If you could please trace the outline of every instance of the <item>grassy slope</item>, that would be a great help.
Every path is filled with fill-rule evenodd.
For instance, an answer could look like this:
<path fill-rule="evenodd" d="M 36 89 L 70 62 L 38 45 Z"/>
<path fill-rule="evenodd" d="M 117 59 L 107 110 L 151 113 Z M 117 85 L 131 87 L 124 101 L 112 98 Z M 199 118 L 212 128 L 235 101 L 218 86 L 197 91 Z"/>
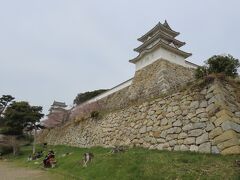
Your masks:
<path fill-rule="evenodd" d="M 240 168 L 235 166 L 234 162 L 236 159 L 240 159 L 240 155 L 227 156 L 194 153 L 186 152 L 169 152 L 165 151 L 149 150 L 137 148 L 129 149 L 126 153 L 113 154 L 109 154 L 110 149 L 101 148 L 99 147 L 88 149 L 79 148 L 64 146 L 49 147 L 54 150 L 57 156 L 58 166 L 53 169 L 49 169 L 50 172 L 62 174 L 69 179 L 101 179 L 105 180 L 112 179 L 116 180 L 119 179 L 123 180 L 128 179 L 138 179 L 136 180 L 145 179 L 143 180 L 152 179 L 150 180 L 159 179 L 236 179 L 240 179 Z M 31 147 L 24 147 L 20 156 L 16 158 L 8 157 L 20 165 L 35 168 L 40 168 L 43 166 L 34 164 L 35 161 L 29 162 L 26 161 L 28 155 L 31 151 Z M 81 159 L 84 152 L 89 152 L 89 151 L 93 152 L 95 156 L 93 162 L 86 168 L 84 168 L 80 165 L 78 163 Z M 63 157 L 61 155 L 67 152 L 72 152 L 73 154 Z M 42 159 L 37 161 L 41 164 Z"/>

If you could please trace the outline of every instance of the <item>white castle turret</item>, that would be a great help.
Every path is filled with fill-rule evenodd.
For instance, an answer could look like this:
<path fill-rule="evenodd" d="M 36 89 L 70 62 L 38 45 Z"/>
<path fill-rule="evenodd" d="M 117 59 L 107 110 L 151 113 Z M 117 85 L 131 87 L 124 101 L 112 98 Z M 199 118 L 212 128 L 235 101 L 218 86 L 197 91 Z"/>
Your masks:
<path fill-rule="evenodd" d="M 170 61 L 170 62 L 181 65 L 187 67 L 195 68 L 197 66 L 185 60 L 187 58 L 193 54 L 189 53 L 188 53 L 179 49 L 181 47 L 186 44 L 185 43 L 174 38 L 180 34 L 180 33 L 175 31 L 170 28 L 170 27 L 166 20 L 162 25 L 160 22 L 153 28 L 141 37 L 138 40 L 143 43 L 138 47 L 133 50 L 139 53 L 137 57 L 129 61 L 130 62 L 135 64 L 136 66 L 136 71 L 141 69 L 146 66 L 156 61 L 161 59 Z"/>
<path fill-rule="evenodd" d="M 163 93 L 167 92 L 168 90 L 172 90 L 189 81 L 193 78 L 193 69 L 198 66 L 185 60 L 187 58 L 192 55 L 179 49 L 186 43 L 176 39 L 175 37 L 181 33 L 175 31 L 171 29 L 166 20 L 163 24 L 159 23 L 153 28 L 144 35 L 138 39 L 142 44 L 138 47 L 133 49 L 140 54 L 135 58 L 129 61 L 136 65 L 136 71 L 133 78 L 130 79 L 121 83 L 105 92 L 96 96 L 89 100 L 85 102 L 80 106 L 75 107 L 70 111 L 75 112 L 83 107 L 91 106 L 93 102 L 97 104 L 93 105 L 96 107 L 100 106 L 100 101 L 107 101 L 107 107 L 112 108 L 109 98 L 115 101 L 113 97 L 118 96 L 118 93 L 125 97 L 119 98 L 118 105 L 119 107 L 125 105 L 129 101 L 141 99 L 141 100 L 158 96 Z M 61 103 L 57 102 L 53 103 L 59 105 L 63 105 Z"/>

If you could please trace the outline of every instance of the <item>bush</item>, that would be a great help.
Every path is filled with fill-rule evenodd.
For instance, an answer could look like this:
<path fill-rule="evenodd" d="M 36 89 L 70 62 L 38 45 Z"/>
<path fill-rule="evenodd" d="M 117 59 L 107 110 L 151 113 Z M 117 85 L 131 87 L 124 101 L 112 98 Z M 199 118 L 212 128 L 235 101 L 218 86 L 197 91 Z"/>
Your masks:
<path fill-rule="evenodd" d="M 206 75 L 207 77 L 207 67 L 205 66 L 200 66 L 196 69 L 195 73 L 195 77 L 196 79 L 200 79 L 201 77 L 201 79 L 205 77 Z"/>
<path fill-rule="evenodd" d="M 240 66 L 239 60 L 234 58 L 234 57 L 230 55 L 224 56 L 217 56 L 215 55 L 207 60 L 208 68 L 209 73 L 223 73 L 228 76 L 236 77 L 238 75 L 237 70 Z"/>
<path fill-rule="evenodd" d="M 216 55 L 210 58 L 206 61 L 204 66 L 201 66 L 197 68 L 195 72 L 195 76 L 197 79 L 206 77 L 207 75 L 212 74 L 218 74 L 220 73 L 226 75 L 226 76 L 235 77 L 239 74 L 238 73 L 237 71 L 240 66 L 239 60 L 230 55 Z"/>
<path fill-rule="evenodd" d="M 100 94 L 108 90 L 103 89 L 99 89 L 101 90 L 90 91 L 92 92 L 79 93 L 76 98 L 75 98 L 73 103 L 77 105 L 79 105 L 89 100 L 94 97 L 95 97 Z"/>
<path fill-rule="evenodd" d="M 0 150 L 0 154 L 3 155 L 12 153 L 12 149 L 9 145 L 9 147 L 6 146 L 2 147 L 1 145 Z"/>
<path fill-rule="evenodd" d="M 91 118 L 97 119 L 98 117 L 99 119 L 100 113 L 97 111 L 92 111 L 91 114 Z"/>

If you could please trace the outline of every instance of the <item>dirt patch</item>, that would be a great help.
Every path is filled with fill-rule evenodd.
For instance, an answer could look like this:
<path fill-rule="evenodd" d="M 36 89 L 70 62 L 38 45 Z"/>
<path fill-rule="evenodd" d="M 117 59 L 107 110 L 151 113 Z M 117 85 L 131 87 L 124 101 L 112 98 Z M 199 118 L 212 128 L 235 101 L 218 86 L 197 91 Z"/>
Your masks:
<path fill-rule="evenodd" d="M 44 180 L 52 180 L 56 179 L 59 180 L 64 179 L 64 178 L 58 175 L 54 175 L 49 173 L 49 172 L 41 170 L 34 170 L 26 168 L 21 167 L 17 167 L 14 163 L 8 162 L 0 161 L 0 179 L 3 180 Z"/>

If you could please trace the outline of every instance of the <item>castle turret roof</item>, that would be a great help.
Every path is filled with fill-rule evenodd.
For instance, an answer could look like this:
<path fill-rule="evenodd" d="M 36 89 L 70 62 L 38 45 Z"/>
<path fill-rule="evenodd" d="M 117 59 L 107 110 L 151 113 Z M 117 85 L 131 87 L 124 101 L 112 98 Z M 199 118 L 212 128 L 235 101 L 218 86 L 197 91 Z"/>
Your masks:
<path fill-rule="evenodd" d="M 165 20 L 164 24 L 160 23 L 160 22 L 154 27 L 145 34 L 139 38 L 137 39 L 141 42 L 144 42 L 145 41 L 150 37 L 156 33 L 156 32 L 160 30 L 173 37 L 175 37 L 180 34 L 180 33 L 173 30 L 172 30 L 166 20 Z"/>
<path fill-rule="evenodd" d="M 185 42 L 180 41 L 165 33 L 161 30 L 160 30 L 156 33 L 146 41 L 138 47 L 133 50 L 140 53 L 142 50 L 155 41 L 158 41 L 156 40 L 160 39 L 164 40 L 167 44 L 171 44 L 172 43 L 178 48 L 179 48 L 186 44 Z"/>
<path fill-rule="evenodd" d="M 62 102 L 54 101 L 52 105 L 53 106 L 63 107 L 67 107 L 68 106 L 64 103 L 66 102 Z"/>
<path fill-rule="evenodd" d="M 181 50 L 179 48 L 186 44 L 186 43 L 176 39 L 175 37 L 180 34 L 180 33 L 173 30 L 172 29 L 166 20 L 163 24 L 159 22 L 158 24 L 145 34 L 141 37 L 138 40 L 142 42 L 142 44 L 133 50 L 139 53 L 139 55 L 135 58 L 129 61 L 132 63 L 135 63 L 139 61 L 144 55 L 151 53 L 155 50 L 159 48 L 167 50 L 170 54 L 174 54 L 179 56 L 185 59 L 192 55 L 191 53 L 188 53 Z M 164 56 L 166 57 L 166 55 L 162 50 L 161 54 L 155 55 L 155 58 L 153 54 L 152 53 L 152 57 L 156 59 L 156 55 L 160 58 Z M 146 65 L 146 61 L 151 61 L 147 60 L 143 60 Z M 184 64 L 184 62 L 181 63 Z M 169 55 L 168 58 L 170 57 Z M 184 61 L 183 59 L 181 60 Z"/>
<path fill-rule="evenodd" d="M 193 54 L 189 53 L 188 53 L 177 48 L 167 44 L 164 42 L 160 40 L 160 41 L 153 46 L 147 49 L 146 49 L 139 54 L 136 58 L 130 60 L 129 62 L 134 63 L 135 63 L 142 57 L 149 52 L 150 52 L 156 48 L 161 47 L 162 47 L 171 51 L 175 53 L 184 57 L 185 58 L 189 57 Z"/>

